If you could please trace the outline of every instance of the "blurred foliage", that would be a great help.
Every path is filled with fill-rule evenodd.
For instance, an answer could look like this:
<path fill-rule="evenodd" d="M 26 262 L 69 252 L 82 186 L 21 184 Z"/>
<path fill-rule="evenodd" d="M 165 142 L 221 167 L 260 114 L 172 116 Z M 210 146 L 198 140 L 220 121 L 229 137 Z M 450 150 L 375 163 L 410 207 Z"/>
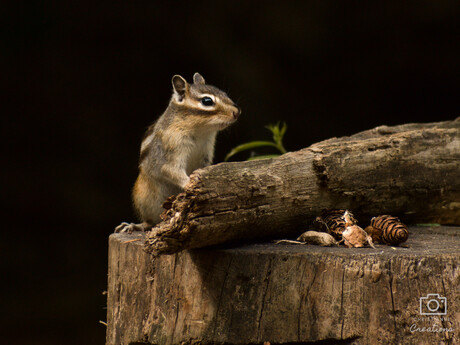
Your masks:
<path fill-rule="evenodd" d="M 270 124 L 265 127 L 272 133 L 273 137 L 273 142 L 269 141 L 253 141 L 242 144 L 232 149 L 225 157 L 225 161 L 237 154 L 243 151 L 251 150 L 256 148 L 265 147 L 274 147 L 282 154 L 287 152 L 283 144 L 283 138 L 287 130 L 287 124 L 284 122 L 281 123 L 279 122 L 276 124 Z M 279 156 L 281 154 L 258 155 L 253 151 L 251 151 L 251 156 L 246 160 L 254 160 L 272 158 Z"/>

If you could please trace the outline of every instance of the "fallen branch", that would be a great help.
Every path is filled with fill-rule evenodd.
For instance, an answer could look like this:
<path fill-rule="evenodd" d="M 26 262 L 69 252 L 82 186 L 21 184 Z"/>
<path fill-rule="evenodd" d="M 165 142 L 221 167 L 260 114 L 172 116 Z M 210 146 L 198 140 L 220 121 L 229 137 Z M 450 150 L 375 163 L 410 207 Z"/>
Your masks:
<path fill-rule="evenodd" d="M 267 238 L 294 237 L 307 230 L 307 225 L 325 208 L 351 209 L 362 225 L 366 226 L 371 217 L 387 214 L 399 217 L 406 223 L 427 223 L 460 224 L 460 118 L 452 121 L 424 124 L 407 124 L 393 127 L 383 126 L 347 137 L 330 139 L 313 145 L 300 151 L 288 153 L 274 159 L 244 162 L 222 163 L 195 171 L 186 190 L 170 202 L 161 222 L 148 233 L 145 243 L 145 250 L 155 255 L 174 253 L 187 248 L 196 248 L 228 242 Z"/>

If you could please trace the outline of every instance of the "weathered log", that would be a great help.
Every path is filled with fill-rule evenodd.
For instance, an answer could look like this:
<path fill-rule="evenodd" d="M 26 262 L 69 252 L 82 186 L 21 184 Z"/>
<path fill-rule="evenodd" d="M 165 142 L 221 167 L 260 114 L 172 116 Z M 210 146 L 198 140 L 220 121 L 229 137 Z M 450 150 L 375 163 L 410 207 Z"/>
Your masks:
<path fill-rule="evenodd" d="M 233 248 L 208 248 L 185 251 L 172 255 L 164 255 L 156 258 L 143 251 L 142 244 L 145 234 L 112 234 L 109 241 L 108 312 L 107 345 L 240 344 L 311 344 L 317 341 L 321 344 L 412 344 L 420 345 L 443 344 L 459 344 L 460 324 L 460 228 L 446 227 L 420 228 L 410 227 L 409 248 L 378 245 L 376 249 L 368 248 L 322 247 L 310 245 L 290 245 L 256 244 Z M 422 300 L 429 294 L 440 294 Z M 438 299 L 439 307 L 431 299 Z M 440 315 L 422 315 L 427 312 Z M 442 302 L 446 297 L 446 309 Z"/>
<path fill-rule="evenodd" d="M 230 241 L 293 236 L 299 234 L 299 228 L 304 230 L 323 208 L 344 208 L 353 211 L 362 226 L 366 226 L 371 218 L 383 214 L 389 214 L 400 217 L 404 223 L 418 223 L 460 224 L 460 118 L 452 121 L 424 124 L 409 124 L 392 127 L 383 126 L 348 137 L 329 139 L 299 151 L 285 154 L 278 158 L 258 161 L 223 163 L 195 171 L 184 193 L 179 194 L 166 213 L 164 221 L 159 224 L 148 234 L 145 247 L 151 254 L 173 253 L 186 248 L 196 248 Z"/>

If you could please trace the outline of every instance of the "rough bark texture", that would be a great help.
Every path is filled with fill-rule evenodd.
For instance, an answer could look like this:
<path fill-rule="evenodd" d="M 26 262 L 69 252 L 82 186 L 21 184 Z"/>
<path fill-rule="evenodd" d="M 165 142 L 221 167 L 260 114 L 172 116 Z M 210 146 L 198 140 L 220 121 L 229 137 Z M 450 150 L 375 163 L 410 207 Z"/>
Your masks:
<path fill-rule="evenodd" d="M 187 248 L 197 248 L 225 242 L 274 237 L 287 237 L 297 233 L 314 219 L 323 208 L 344 208 L 352 210 L 364 227 L 372 217 L 383 214 L 398 216 L 406 223 L 427 223 L 460 224 L 460 119 L 453 121 L 425 124 L 409 124 L 392 127 L 383 126 L 348 137 L 331 139 L 313 145 L 300 151 L 289 153 L 275 159 L 246 162 L 224 163 L 195 171 L 184 193 L 179 195 L 168 210 L 165 221 L 156 226 L 148 235 L 145 244 L 146 250 L 154 255 L 174 253 Z"/>
<path fill-rule="evenodd" d="M 410 248 L 395 248 L 379 245 L 375 248 L 354 248 L 257 244 L 236 248 L 209 248 L 184 251 L 173 255 L 164 255 L 156 258 L 142 250 L 143 234 L 112 234 L 109 241 L 109 268 L 107 345 L 150 344 L 262 344 L 267 341 L 273 344 L 338 344 L 459 344 L 460 324 L 460 230 L 452 227 L 418 228 L 412 227 L 408 244 Z M 434 316 L 420 315 L 420 298 L 432 293 L 447 298 L 447 314 Z M 429 332 L 427 327 L 441 332 Z"/>

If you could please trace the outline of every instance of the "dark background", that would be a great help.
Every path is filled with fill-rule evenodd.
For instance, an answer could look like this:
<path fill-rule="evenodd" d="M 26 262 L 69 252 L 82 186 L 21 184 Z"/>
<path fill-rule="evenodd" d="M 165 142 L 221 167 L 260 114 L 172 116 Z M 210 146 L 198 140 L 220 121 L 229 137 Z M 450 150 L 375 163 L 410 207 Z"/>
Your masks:
<path fill-rule="evenodd" d="M 0 6 L 1 39 L 2 157 L 2 240 L 0 246 L 2 280 L 0 332 L 3 344 L 104 344 L 105 328 L 98 320 L 104 320 L 108 236 L 119 222 L 134 220 L 130 198 L 130 189 L 136 177 L 139 145 L 144 129 L 163 112 L 170 100 L 172 75 L 181 74 L 189 80 L 197 70 L 211 83 L 225 90 L 244 110 L 238 123 L 217 137 L 216 162 L 221 161 L 230 148 L 245 141 L 271 138 L 264 125 L 284 119 L 289 127 L 285 143 L 287 150 L 296 150 L 330 137 L 348 135 L 380 125 L 447 120 L 459 117 L 460 47 L 460 2 L 453 1 L 381 2 L 306 1 L 298 2 L 264 1 L 224 2 L 86 1 L 37 1 L 32 4 L 11 1 Z"/>

